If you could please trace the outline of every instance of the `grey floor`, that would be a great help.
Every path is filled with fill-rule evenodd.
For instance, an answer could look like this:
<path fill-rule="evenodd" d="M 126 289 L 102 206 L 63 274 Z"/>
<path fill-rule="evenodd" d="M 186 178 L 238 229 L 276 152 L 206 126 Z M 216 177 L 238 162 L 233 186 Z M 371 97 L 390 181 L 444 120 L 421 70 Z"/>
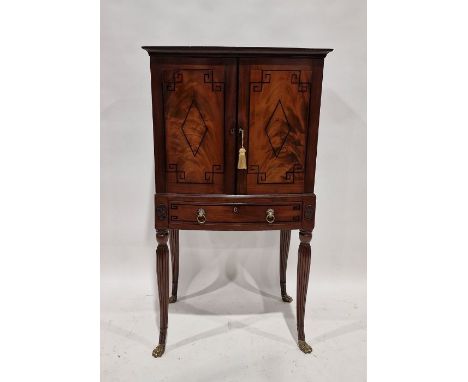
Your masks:
<path fill-rule="evenodd" d="M 236 248 L 232 243 L 225 248 L 202 249 L 190 246 L 181 238 L 179 302 L 169 305 L 169 326 L 166 352 L 161 359 L 152 358 L 151 353 L 157 341 L 159 317 L 154 266 L 154 247 L 103 247 L 101 265 L 101 381 L 336 381 L 366 381 L 366 287 L 364 278 L 335 274 L 314 268 L 314 252 L 309 286 L 305 325 L 307 341 L 313 346 L 313 354 L 305 355 L 298 350 L 296 342 L 295 300 L 292 304 L 283 303 L 279 296 L 278 256 L 276 247 L 280 242 L 266 243 L 257 249 Z M 292 239 L 288 269 L 288 292 L 295 299 L 295 278 L 297 259 L 297 249 Z"/>

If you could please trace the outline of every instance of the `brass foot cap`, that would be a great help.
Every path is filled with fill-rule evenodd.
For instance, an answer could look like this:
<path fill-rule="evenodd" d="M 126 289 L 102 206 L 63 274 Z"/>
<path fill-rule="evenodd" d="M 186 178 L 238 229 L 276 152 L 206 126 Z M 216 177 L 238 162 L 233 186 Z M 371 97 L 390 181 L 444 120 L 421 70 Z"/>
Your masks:
<path fill-rule="evenodd" d="M 303 352 L 307 354 L 312 352 L 312 347 L 305 342 L 306 341 L 299 340 L 298 343 L 299 349 Z"/>
<path fill-rule="evenodd" d="M 282 295 L 282 300 L 287 303 L 289 303 L 293 301 L 293 298 L 286 294 Z"/>
<path fill-rule="evenodd" d="M 160 344 L 153 350 L 152 355 L 152 356 L 156 358 L 160 357 L 164 354 L 165 348 L 165 344 Z"/>
<path fill-rule="evenodd" d="M 171 297 L 170 295 L 169 302 L 170 303 L 175 303 L 177 300 L 177 296 L 172 295 Z"/>

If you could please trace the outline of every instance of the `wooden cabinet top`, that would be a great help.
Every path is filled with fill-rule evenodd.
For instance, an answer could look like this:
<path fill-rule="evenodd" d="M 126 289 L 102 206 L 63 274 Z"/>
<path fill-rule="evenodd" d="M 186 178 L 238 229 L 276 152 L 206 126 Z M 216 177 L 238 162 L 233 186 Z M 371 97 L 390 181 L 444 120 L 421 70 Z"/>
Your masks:
<path fill-rule="evenodd" d="M 142 48 L 147 51 L 149 55 L 179 55 L 197 57 L 249 57 L 268 56 L 273 57 L 277 56 L 302 57 L 312 57 L 323 58 L 330 52 L 334 50 L 332 49 L 290 48 L 266 47 L 232 47 L 210 46 L 143 46 Z"/>

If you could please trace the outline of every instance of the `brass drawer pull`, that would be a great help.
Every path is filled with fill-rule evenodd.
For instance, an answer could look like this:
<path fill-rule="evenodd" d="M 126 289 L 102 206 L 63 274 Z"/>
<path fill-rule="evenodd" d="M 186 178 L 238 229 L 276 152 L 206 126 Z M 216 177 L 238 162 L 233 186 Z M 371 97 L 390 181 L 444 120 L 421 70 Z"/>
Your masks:
<path fill-rule="evenodd" d="M 275 221 L 274 210 L 272 209 L 267 209 L 266 214 L 266 221 L 270 224 L 271 224 Z"/>
<path fill-rule="evenodd" d="M 199 208 L 197 211 L 196 218 L 198 223 L 200 224 L 204 224 L 206 221 L 206 213 L 204 209 L 203 208 Z"/>

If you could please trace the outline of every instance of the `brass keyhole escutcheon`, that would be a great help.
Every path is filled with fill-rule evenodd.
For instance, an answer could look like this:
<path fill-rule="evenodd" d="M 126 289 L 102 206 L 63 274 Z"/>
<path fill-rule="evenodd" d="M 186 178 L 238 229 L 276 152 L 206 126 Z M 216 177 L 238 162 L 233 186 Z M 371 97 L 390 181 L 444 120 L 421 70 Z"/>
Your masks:
<path fill-rule="evenodd" d="M 233 209 L 233 211 L 236 215 L 237 214 L 239 213 L 239 209 L 236 205 Z"/>

